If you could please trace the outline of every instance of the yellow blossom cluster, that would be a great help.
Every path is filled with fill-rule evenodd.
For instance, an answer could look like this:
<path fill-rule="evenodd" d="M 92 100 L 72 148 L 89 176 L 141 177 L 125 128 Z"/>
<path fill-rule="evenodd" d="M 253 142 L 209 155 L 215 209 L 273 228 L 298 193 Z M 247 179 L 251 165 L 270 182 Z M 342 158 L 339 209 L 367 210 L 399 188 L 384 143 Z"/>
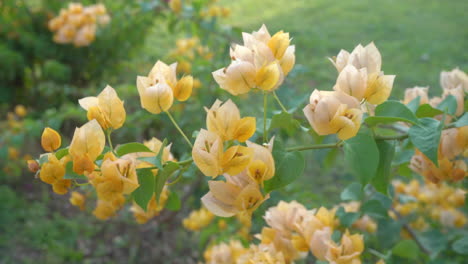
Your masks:
<path fill-rule="evenodd" d="M 203 18 L 220 17 L 228 17 L 232 11 L 228 8 L 220 5 L 215 4 L 219 1 L 217 0 L 210 0 L 212 1 L 208 1 L 201 11 L 200 10 L 199 16 Z M 183 0 L 171 0 L 168 2 L 168 6 L 174 14 L 179 14 L 182 12 L 184 4 L 185 5 L 190 5 L 192 1 L 185 1 L 183 4 Z"/>
<path fill-rule="evenodd" d="M 86 199 L 84 195 L 76 191 L 73 191 L 70 196 L 69 200 L 71 204 L 77 207 L 81 210 L 83 210 L 85 209 L 85 205 Z"/>
<path fill-rule="evenodd" d="M 231 63 L 228 67 L 223 68 L 213 72 L 213 77 L 220 87 L 225 90 L 234 95 L 238 95 L 248 93 L 251 89 L 256 88 L 265 91 L 271 91 L 275 90 L 282 84 L 284 79 L 292 69 L 295 63 L 295 46 L 290 45 L 290 38 L 288 33 L 281 31 L 271 36 L 264 24 L 259 30 L 252 33 L 242 33 L 243 45 L 234 44 L 230 51 Z"/>
<path fill-rule="evenodd" d="M 350 53 L 345 50 L 341 50 L 337 56 L 330 59 L 338 71 L 339 75 L 333 88 L 334 91 L 324 91 L 314 90 L 309 99 L 309 103 L 303 110 L 304 114 L 314 130 L 320 135 L 337 134 L 339 139 L 345 140 L 355 136 L 360 129 L 363 112 L 361 109 L 362 104 L 378 105 L 387 100 L 391 92 L 395 75 L 385 75 L 381 70 L 381 54 L 373 42 L 365 46 L 359 45 Z"/>
<path fill-rule="evenodd" d="M 190 61 L 193 61 L 196 57 L 200 57 L 205 60 L 211 60 L 214 55 L 212 51 L 210 51 L 209 47 L 205 46 L 200 43 L 200 39 L 197 37 L 193 37 L 189 38 L 184 38 L 176 40 L 176 47 L 169 52 L 169 57 L 175 59 L 179 61 L 177 69 L 178 72 L 182 72 L 187 74 L 191 73 L 191 66 Z"/>
<path fill-rule="evenodd" d="M 0 124 L 0 129 L 2 129 L 2 138 L 0 144 L 0 149 L 6 144 L 8 162 L 3 163 L 5 165 L 2 169 L 5 174 L 9 174 L 16 169 L 22 166 L 24 160 L 26 161 L 31 159 L 31 155 L 27 154 L 21 156 L 21 151 L 20 146 L 11 142 L 13 137 L 18 134 L 24 131 L 24 118 L 26 117 L 27 113 L 26 107 L 20 104 L 15 106 L 14 111 L 7 113 L 7 119 L 5 123 Z"/>
<path fill-rule="evenodd" d="M 200 12 L 200 16 L 205 18 L 216 17 L 221 17 L 225 18 L 230 16 L 231 12 L 230 8 L 221 6 L 219 5 L 210 5 L 207 9 L 203 10 Z"/>
<path fill-rule="evenodd" d="M 464 159 L 468 156 L 468 126 L 456 128 L 450 128 L 442 131 L 438 151 L 438 167 L 428 158 L 417 149 L 411 160 L 409 167 L 415 172 L 423 176 L 428 180 L 437 183 L 441 181 L 459 181 L 463 179 L 468 175 L 466 163 Z M 455 98 L 457 105 L 454 116 L 459 117 L 464 113 L 464 107 L 465 103 L 464 99 L 466 91 L 468 91 L 468 75 L 457 68 L 449 72 L 441 72 L 440 82 L 443 90 L 441 97 L 435 97 L 429 98 L 428 92 L 430 87 L 415 87 L 406 89 L 403 102 L 407 104 L 419 97 L 419 105 L 428 104 L 433 107 L 437 107 L 447 96 L 451 95 Z M 443 117 L 447 125 L 454 118 L 450 115 L 439 115 L 434 118 L 441 120 Z"/>
<path fill-rule="evenodd" d="M 75 130 L 74 134 L 69 147 L 57 151 L 61 144 L 61 136 L 54 130 L 49 128 L 45 129 L 41 138 L 41 145 L 46 152 L 39 161 L 29 161 L 28 165 L 32 171 L 38 171 L 41 180 L 52 185 L 54 192 L 64 195 L 72 185 L 72 180 L 63 178 L 68 173 L 78 186 L 90 184 L 95 189 L 97 196 L 97 205 L 93 212 L 96 217 L 103 220 L 110 218 L 125 204 L 125 195 L 129 195 L 139 187 L 137 169 L 150 168 L 153 175 L 157 175 L 158 169 L 153 169 L 154 165 L 138 158 L 156 157 L 163 145 L 159 139 L 153 138 L 143 144 L 150 152 L 132 152 L 118 157 L 109 140 L 110 151 L 103 153 L 106 142 L 106 133 L 109 139 L 112 131 L 121 128 L 126 118 L 126 113 L 123 102 L 112 87 L 108 86 L 96 97 L 86 97 L 78 101 L 81 107 L 87 111 L 88 122 Z M 142 224 L 157 215 L 163 208 L 168 198 L 168 190 L 166 186 L 157 202 L 155 195 L 149 200 L 146 212 L 135 204 L 131 208 L 137 221 Z M 71 203 L 83 210 L 85 199 L 83 195 L 77 192 L 73 192 L 70 198 Z M 166 146 L 162 152 L 162 163 L 174 159 L 170 151 L 170 146 Z M 83 175 L 86 182 L 77 183 L 73 175 Z M 67 162 L 72 162 L 73 166 L 67 167 Z"/>
<path fill-rule="evenodd" d="M 238 241 L 232 241 L 209 247 L 205 252 L 205 257 L 206 263 L 293 263 L 298 260 L 305 258 L 309 251 L 319 260 L 335 263 L 350 264 L 361 263 L 360 256 L 364 249 L 363 239 L 362 235 L 356 234 L 351 235 L 347 229 L 344 233 L 339 243 L 335 242 L 332 238 L 333 231 L 338 227 L 339 222 L 335 216 L 334 210 L 328 210 L 323 207 L 318 209 L 308 210 L 301 204 L 294 201 L 288 203 L 281 201 L 278 205 L 267 210 L 264 217 L 268 227 L 263 227 L 261 233 L 255 236 L 261 241 L 259 245 L 252 244 L 248 249 L 242 247 Z"/>
<path fill-rule="evenodd" d="M 264 181 L 272 178 L 276 172 L 272 153 L 272 142 L 266 146 L 259 145 L 247 140 L 254 134 L 256 127 L 255 117 L 245 117 L 241 118 L 239 110 L 235 104 L 230 100 L 224 103 L 217 100 L 210 109 L 206 108 L 207 114 L 206 124 L 208 130 L 201 129 L 198 134 L 192 150 L 193 161 L 204 175 L 214 178 L 208 182 L 210 191 L 202 199 L 204 206 L 217 216 L 228 217 L 244 212 L 250 213 L 258 207 L 268 196 L 264 196 L 261 191 Z M 240 145 L 235 145 L 234 141 L 246 142 L 246 146 Z M 225 181 L 215 180 L 219 175 L 224 175 Z"/>
<path fill-rule="evenodd" d="M 97 4 L 88 6 L 84 6 L 80 3 L 70 3 L 68 8 L 60 10 L 59 15 L 48 22 L 48 26 L 50 31 L 54 32 L 54 36 L 53 38 L 54 42 L 61 44 L 67 44 L 72 43 L 77 47 L 88 46 L 95 40 L 97 27 L 108 24 L 110 21 L 110 17 L 107 13 L 105 6 L 102 4 Z"/>
<path fill-rule="evenodd" d="M 407 183 L 400 181 L 393 181 L 393 185 L 395 190 L 395 198 L 393 202 L 393 206 L 400 215 L 405 216 L 412 214 L 416 214 L 419 216 L 410 224 L 414 228 L 420 230 L 426 229 L 429 225 L 427 218 L 440 223 L 443 227 L 455 227 L 460 228 L 466 225 L 467 219 L 464 213 L 460 210 L 465 204 L 466 191 L 462 189 L 452 187 L 444 183 L 434 184 L 430 182 L 422 183 L 416 180 L 412 180 Z M 406 199 L 399 199 L 403 194 Z M 394 213 L 390 212 L 391 216 L 395 217 Z"/>
<path fill-rule="evenodd" d="M 192 76 L 188 75 L 184 76 L 178 80 L 176 72 L 177 67 L 177 63 L 175 63 L 168 65 L 161 61 L 157 61 L 146 78 L 146 76 L 138 76 L 136 82 L 142 107 L 153 114 L 157 114 L 168 111 L 173 104 L 174 98 L 180 101 L 186 101 L 190 96 L 192 91 L 194 80 Z"/>
<path fill-rule="evenodd" d="M 199 210 L 195 210 L 190 213 L 189 216 L 184 219 L 182 223 L 184 227 L 185 228 L 192 231 L 198 231 L 207 226 L 212 222 L 215 216 L 210 211 L 203 207 L 202 206 Z"/>
<path fill-rule="evenodd" d="M 48 184 L 52 185 L 53 191 L 58 194 L 66 194 L 71 186 L 71 180 L 64 178 L 66 171 L 66 165 L 70 160 L 69 156 L 66 156 L 59 159 L 55 156 L 54 151 L 60 147 L 61 143 L 61 136 L 54 130 L 48 127 L 46 127 L 43 132 L 41 139 L 41 143 L 42 147 L 47 153 L 42 155 L 41 158 L 46 157 L 47 161 L 41 167 L 39 173 L 39 178 L 44 182 Z"/>
<path fill-rule="evenodd" d="M 464 112 L 464 101 L 465 93 L 468 92 L 468 75 L 462 71 L 456 68 L 449 72 L 441 72 L 440 77 L 440 81 L 442 89 L 442 95 L 429 98 L 429 87 L 421 87 L 417 86 L 412 88 L 405 89 L 404 99 L 403 101 L 406 105 L 419 96 L 419 105 L 428 104 L 433 107 L 437 107 L 440 103 L 450 95 L 454 96 L 457 103 L 457 107 L 455 112 L 455 116 L 461 116 Z M 445 122 L 448 123 L 453 119 L 449 116 L 445 116 Z M 441 115 L 436 117 L 439 121 L 442 117 Z"/>

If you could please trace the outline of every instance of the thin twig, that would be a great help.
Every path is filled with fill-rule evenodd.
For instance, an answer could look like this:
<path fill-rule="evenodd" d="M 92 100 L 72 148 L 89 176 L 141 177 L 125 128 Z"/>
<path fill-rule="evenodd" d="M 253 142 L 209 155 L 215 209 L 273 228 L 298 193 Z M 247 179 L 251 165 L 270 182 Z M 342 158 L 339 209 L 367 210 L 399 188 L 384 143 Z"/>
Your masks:
<path fill-rule="evenodd" d="M 409 234 L 420 248 L 426 255 L 430 255 L 430 251 L 423 246 L 425 245 L 422 244 L 414 230 L 405 222 L 403 222 L 403 227 Z M 391 208 L 392 212 L 397 216 L 398 220 L 402 220 L 402 217 L 400 213 L 393 208 Z"/>

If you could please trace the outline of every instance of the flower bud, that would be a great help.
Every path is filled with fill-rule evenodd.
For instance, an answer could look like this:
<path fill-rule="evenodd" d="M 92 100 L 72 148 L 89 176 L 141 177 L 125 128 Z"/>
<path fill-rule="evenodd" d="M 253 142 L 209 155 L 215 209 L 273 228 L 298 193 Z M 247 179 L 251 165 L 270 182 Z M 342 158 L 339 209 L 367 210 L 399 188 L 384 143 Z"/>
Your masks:
<path fill-rule="evenodd" d="M 148 78 L 138 76 L 137 80 L 137 84 L 138 90 L 140 97 L 140 101 L 143 108 L 150 112 L 154 114 L 158 114 L 169 109 L 173 103 L 173 94 L 172 90 L 168 84 L 164 83 L 157 83 L 151 86 L 147 86 Z"/>
<path fill-rule="evenodd" d="M 53 184 L 63 178 L 65 174 L 65 168 L 62 163 L 58 161 L 55 155 L 49 155 L 48 158 L 48 162 L 44 163 L 41 168 L 39 176 L 42 181 L 49 184 Z"/>
<path fill-rule="evenodd" d="M 29 160 L 27 161 L 28 169 L 29 171 L 35 173 L 40 169 L 40 166 L 38 162 L 34 160 Z"/>
<path fill-rule="evenodd" d="M 192 151 L 192 155 L 194 162 L 200 170 L 205 176 L 209 176 L 215 178 L 222 173 L 221 161 L 223 153 L 223 143 L 221 138 L 216 134 L 207 130 L 201 129 L 195 141 Z"/>
<path fill-rule="evenodd" d="M 253 153 L 253 149 L 247 147 L 241 146 L 232 146 L 224 152 L 221 163 L 223 168 L 223 172 L 231 175 L 235 175 L 240 173 L 248 166 L 252 159 Z"/>
<path fill-rule="evenodd" d="M 20 117 L 22 117 L 26 116 L 27 112 L 26 108 L 22 105 L 17 105 L 15 108 L 15 114 Z"/>
<path fill-rule="evenodd" d="M 69 188 L 71 187 L 71 180 L 67 179 L 62 179 L 57 181 L 52 185 L 52 187 L 54 192 L 58 194 L 63 195 L 67 193 Z"/>
<path fill-rule="evenodd" d="M 116 129 L 120 128 L 124 123 L 126 118 L 126 114 L 124 106 L 124 102 L 119 98 L 115 90 L 111 86 L 107 85 L 103 91 L 96 97 L 87 97 L 79 100 L 79 103 L 82 108 L 88 111 L 87 116 L 89 121 L 90 120 L 96 119 L 103 129 L 105 130 L 109 128 Z"/>
<path fill-rule="evenodd" d="M 361 45 L 356 46 L 349 56 L 347 63 L 352 65 L 358 69 L 366 68 L 368 74 L 380 74 L 382 61 L 381 60 L 381 55 L 379 51 L 373 42 L 364 47 Z"/>
<path fill-rule="evenodd" d="M 43 132 L 41 138 L 41 144 L 43 149 L 47 152 L 51 152 L 59 148 L 61 144 L 61 138 L 59 134 L 54 130 L 48 127 L 46 127 Z"/>
<path fill-rule="evenodd" d="M 464 91 L 468 93 L 468 75 L 462 71 L 458 68 L 456 68 L 449 72 L 442 71 L 440 75 L 440 82 L 443 89 L 453 89 L 459 87 L 457 86 L 461 86 Z"/>
<path fill-rule="evenodd" d="M 429 103 L 428 91 L 429 87 L 421 87 L 415 86 L 417 87 L 409 88 L 408 88 L 405 90 L 404 99 L 403 103 L 406 104 L 410 103 L 413 100 L 418 97 L 420 98 L 420 105 Z"/>
<path fill-rule="evenodd" d="M 284 77 L 282 71 L 281 67 L 277 61 L 268 64 L 262 67 L 256 72 L 255 79 L 255 83 L 258 88 L 265 91 L 270 91 L 276 89 L 282 82 Z"/>
<path fill-rule="evenodd" d="M 284 76 L 288 75 L 289 73 L 293 68 L 295 64 L 295 46 L 289 46 L 286 50 L 283 57 L 282 57 L 280 61 L 280 65 L 282 69 Z"/>
<path fill-rule="evenodd" d="M 289 33 L 284 33 L 283 31 L 279 31 L 274 35 L 272 37 L 268 42 L 267 44 L 268 46 L 271 50 L 276 59 L 281 60 L 286 51 L 290 44 Z"/>
<path fill-rule="evenodd" d="M 380 104 L 387 100 L 391 93 L 395 77 L 395 75 L 371 74 L 373 75 L 368 75 L 368 82 L 366 91 L 364 97 L 369 102 L 376 105 Z"/>
<path fill-rule="evenodd" d="M 173 92 L 174 92 L 174 96 L 177 100 L 182 101 L 183 101 L 187 100 L 190 96 L 192 91 L 193 85 L 193 77 L 191 76 L 185 76 L 179 80 L 175 86 Z"/>
<path fill-rule="evenodd" d="M 359 70 L 352 65 L 348 65 L 340 72 L 335 85 L 333 89 L 336 91 L 341 91 L 358 99 L 359 101 L 363 99 L 367 86 L 367 71 L 365 67 Z"/>
<path fill-rule="evenodd" d="M 243 61 L 234 61 L 226 68 L 220 69 L 212 73 L 215 80 L 221 88 L 225 90 L 234 95 L 244 94 L 250 91 L 255 85 L 255 68 L 253 64 L 249 62 Z"/>
<path fill-rule="evenodd" d="M 84 195 L 78 192 L 74 191 L 73 191 L 69 200 L 71 204 L 80 208 L 80 210 L 84 210 L 85 203 L 85 199 Z"/>
<path fill-rule="evenodd" d="M 69 152 L 72 157 L 79 156 L 87 154 L 90 159 L 94 161 L 102 152 L 104 148 L 105 142 L 105 137 L 104 133 L 99 125 L 96 120 L 91 120 L 81 127 L 75 129 L 74 135 L 70 144 Z"/>
<path fill-rule="evenodd" d="M 335 67 L 339 73 L 340 72 L 341 72 L 348 63 L 349 57 L 350 56 L 349 52 L 345 50 L 341 50 L 338 55 L 333 57 L 334 58 L 329 58 L 329 59 Z"/>

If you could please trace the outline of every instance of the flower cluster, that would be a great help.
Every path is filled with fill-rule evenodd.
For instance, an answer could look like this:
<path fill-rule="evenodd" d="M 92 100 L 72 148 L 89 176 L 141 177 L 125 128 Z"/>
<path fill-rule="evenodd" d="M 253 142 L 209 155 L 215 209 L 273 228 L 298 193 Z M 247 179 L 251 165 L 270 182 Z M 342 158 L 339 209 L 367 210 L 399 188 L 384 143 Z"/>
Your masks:
<path fill-rule="evenodd" d="M 332 238 L 332 235 L 339 225 L 339 221 L 335 216 L 334 210 L 328 210 L 323 207 L 318 209 L 308 210 L 301 204 L 294 201 L 288 203 L 281 201 L 278 205 L 267 210 L 264 217 L 268 227 L 263 227 L 261 233 L 255 236 L 261 241 L 259 245 L 251 244 L 248 249 L 243 248 L 238 241 L 232 241 L 209 247 L 205 253 L 205 258 L 208 263 L 294 263 L 294 261 L 302 259 L 306 257 L 309 251 L 319 260 L 328 261 L 331 263 L 360 263 L 360 256 L 364 249 L 364 244 L 362 235 L 356 234 L 351 235 L 346 229 L 339 243 L 335 242 Z"/>
<path fill-rule="evenodd" d="M 188 217 L 184 219 L 182 223 L 185 228 L 192 231 L 198 231 L 207 226 L 212 222 L 215 216 L 208 210 L 203 207 L 198 210 L 196 210 L 192 211 Z"/>
<path fill-rule="evenodd" d="M 285 77 L 292 69 L 295 63 L 295 46 L 290 45 L 289 33 L 281 31 L 271 36 L 264 24 L 259 30 L 251 34 L 247 33 L 243 33 L 243 45 L 233 45 L 230 51 L 231 63 L 228 67 L 223 68 L 213 72 L 213 77 L 221 88 L 234 95 L 244 94 L 255 88 L 265 91 L 272 91 L 278 88 L 282 84 Z"/>
<path fill-rule="evenodd" d="M 199 16 L 202 18 L 220 17 L 224 17 L 224 18 L 229 16 L 231 12 L 229 8 L 221 6 L 222 5 L 216 5 L 217 0 L 213 0 L 206 3 L 205 4 L 207 5 L 200 8 L 200 6 L 196 9 L 200 9 Z M 168 5 L 172 12 L 176 14 L 180 14 L 183 10 L 183 6 L 191 4 L 190 2 L 182 4 L 182 0 L 169 0 Z M 193 6 L 189 8 L 186 9 L 195 9 Z M 201 4 L 199 2 L 198 5 L 200 5 Z"/>
<path fill-rule="evenodd" d="M 441 86 L 443 91 L 441 96 L 429 98 L 429 87 L 420 87 L 418 86 L 411 88 L 406 89 L 403 102 L 407 104 L 419 97 L 419 105 L 428 104 L 433 107 L 437 107 L 450 95 L 456 98 L 457 105 L 454 116 L 461 116 L 464 112 L 464 101 L 465 93 L 468 92 L 468 75 L 462 71 L 457 68 L 449 72 L 441 72 L 440 79 Z M 452 116 L 445 116 L 445 122 L 448 123 L 452 120 Z M 435 117 L 440 120 L 443 117 L 440 115 Z"/>
<path fill-rule="evenodd" d="M 168 111 L 171 107 L 173 105 L 174 97 L 180 101 L 185 101 L 190 97 L 192 90 L 194 81 L 192 76 L 188 75 L 184 76 L 178 80 L 176 72 L 177 67 L 177 63 L 175 63 L 168 65 L 161 61 L 157 61 L 151 70 L 147 77 L 142 76 L 138 76 L 136 81 L 142 107 L 153 114 L 157 114 Z"/>
<path fill-rule="evenodd" d="M 195 141 L 192 152 L 194 162 L 203 174 L 214 179 L 223 174 L 226 181 L 209 181 L 210 190 L 202 199 L 206 208 L 216 215 L 225 217 L 229 217 L 239 213 L 245 212 L 249 213 L 256 209 L 267 197 L 262 194 L 261 189 L 264 181 L 272 178 L 275 173 L 275 167 L 273 157 L 271 153 L 272 147 L 271 142 L 268 147 L 259 145 L 248 140 L 255 132 L 256 125 L 255 118 L 251 117 L 240 118 L 239 108 L 230 100 L 224 103 L 217 100 L 210 109 L 206 109 L 207 113 L 207 130 L 201 129 Z M 234 141 L 246 142 L 246 146 L 238 145 L 233 145 Z"/>
<path fill-rule="evenodd" d="M 408 216 L 412 214 L 419 216 L 410 223 L 412 227 L 419 230 L 423 230 L 429 227 L 429 222 L 425 219 L 431 219 L 439 223 L 445 227 L 455 227 L 460 228 L 466 225 L 467 219 L 464 213 L 460 210 L 465 204 L 466 191 L 462 189 L 452 187 L 444 183 L 438 184 L 434 184 L 430 182 L 423 184 L 416 180 L 412 180 L 407 183 L 400 181 L 394 181 L 393 184 L 395 191 L 395 197 L 393 206 L 398 213 L 403 216 Z M 395 216 L 391 211 L 390 215 Z"/>
<path fill-rule="evenodd" d="M 178 61 L 177 70 L 179 72 L 190 74 L 192 70 L 192 65 L 191 63 L 196 57 L 200 57 L 204 60 L 209 61 L 213 58 L 214 54 L 210 50 L 208 46 L 201 45 L 199 38 L 195 37 L 189 38 L 184 38 L 176 40 L 176 46 L 173 50 L 169 52 L 169 57 Z"/>
<path fill-rule="evenodd" d="M 0 122 L 0 129 L 2 130 L 2 134 L 0 137 L 0 149 L 5 150 L 7 155 L 4 160 L 0 163 L 0 167 L 5 174 L 6 175 L 11 175 L 20 174 L 19 171 L 24 165 L 24 161 L 31 160 L 31 155 L 27 154 L 22 155 L 21 145 L 20 147 L 21 142 L 17 142 L 16 138 L 20 135 L 27 132 L 27 126 L 25 126 L 25 120 L 27 113 L 26 107 L 22 105 L 16 105 L 13 111 L 7 113 L 6 118 L 6 122 Z"/>
<path fill-rule="evenodd" d="M 337 69 L 339 74 L 332 91 L 324 91 L 314 90 L 310 97 L 309 103 L 303 110 L 304 114 L 314 130 L 320 135 L 337 134 L 339 139 L 345 140 L 355 136 L 360 129 L 363 112 L 361 109 L 361 104 L 366 104 L 375 105 L 380 104 L 387 100 L 391 92 L 395 75 L 385 75 L 381 70 L 381 55 L 374 43 L 371 43 L 366 46 L 359 45 L 350 53 L 342 49 L 337 56 L 332 59 L 330 59 Z"/>
<path fill-rule="evenodd" d="M 66 194 L 71 186 L 71 180 L 64 178 L 66 170 L 65 167 L 70 160 L 69 156 L 65 156 L 60 159 L 59 160 L 53 152 L 59 148 L 61 144 L 61 136 L 54 130 L 50 128 L 46 127 L 42 135 L 41 139 L 41 143 L 42 147 L 47 153 L 42 155 L 41 158 L 44 157 L 48 160 L 43 164 L 38 172 L 41 180 L 46 183 L 52 185 L 53 191 L 58 194 Z M 33 165 L 31 162 L 31 166 Z"/>
<path fill-rule="evenodd" d="M 41 138 L 42 148 L 49 153 L 42 155 L 39 161 L 30 161 L 28 166 L 36 171 L 42 181 L 52 185 L 53 191 L 59 194 L 66 194 L 73 183 L 77 185 L 91 185 L 95 190 L 97 197 L 97 205 L 93 213 L 98 218 L 104 220 L 114 215 L 125 203 L 125 195 L 129 195 L 140 186 L 137 175 L 137 169 L 149 169 L 154 176 L 159 172 L 152 163 L 139 159 L 156 157 L 163 146 L 162 142 L 155 138 L 144 142 L 147 152 L 132 152 L 118 156 L 113 148 L 110 137 L 112 131 L 122 127 L 126 118 L 126 113 L 123 102 L 112 87 L 108 86 L 96 97 L 88 97 L 78 100 L 81 107 L 87 111 L 88 122 L 75 130 L 72 140 L 69 147 L 58 150 L 61 144 L 61 137 L 56 131 L 50 128 L 45 129 Z M 131 209 L 138 223 L 144 223 L 158 214 L 163 209 L 167 199 L 169 190 L 165 186 L 158 201 L 154 195 L 148 202 L 146 212 L 135 203 Z M 70 203 L 84 210 L 84 196 L 77 192 L 73 192 L 70 199 Z M 170 146 L 166 146 L 162 151 L 161 162 L 175 160 L 170 152 Z M 109 139 L 108 143 L 110 150 L 105 150 L 106 133 Z M 83 180 L 87 181 L 78 184 L 77 180 Z"/>
<path fill-rule="evenodd" d="M 463 179 L 468 175 L 467 170 L 467 166 L 464 158 L 468 156 L 468 127 L 465 126 L 457 128 L 450 128 L 442 131 L 438 151 L 438 166 L 417 149 L 411 160 L 409 167 L 415 172 L 423 176 L 428 180 L 434 183 L 447 180 L 454 181 L 459 181 Z M 440 80 L 443 90 L 442 96 L 429 98 L 428 92 L 430 87 L 415 87 L 406 89 L 403 103 L 408 104 L 414 100 L 418 99 L 420 105 L 428 104 L 436 109 L 449 95 L 454 97 L 457 105 L 454 116 L 459 118 L 464 112 L 465 98 L 465 91 L 468 91 L 468 75 L 458 69 L 455 69 L 450 72 L 442 72 Z M 440 119 L 444 118 L 446 125 L 454 118 L 450 115 L 446 116 L 439 115 L 434 118 Z"/>
<path fill-rule="evenodd" d="M 54 42 L 61 44 L 66 44 L 73 43 L 76 47 L 88 46 L 95 40 L 97 27 L 100 25 L 107 25 L 110 21 L 110 17 L 107 13 L 105 6 L 102 4 L 97 4 L 88 6 L 84 6 L 80 3 L 70 3 L 67 9 L 62 9 L 57 17 L 50 20 L 48 24 L 49 30 L 55 33 L 53 38 Z"/>

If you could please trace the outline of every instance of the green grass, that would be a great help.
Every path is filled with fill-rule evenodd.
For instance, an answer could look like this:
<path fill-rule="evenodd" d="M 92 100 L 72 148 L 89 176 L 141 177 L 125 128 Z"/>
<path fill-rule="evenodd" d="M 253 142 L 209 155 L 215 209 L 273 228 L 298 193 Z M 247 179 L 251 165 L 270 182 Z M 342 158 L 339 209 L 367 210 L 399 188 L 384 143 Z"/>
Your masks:
<path fill-rule="evenodd" d="M 382 55 L 383 59 L 383 69 L 386 74 L 396 74 L 393 96 L 400 97 L 404 88 L 429 85 L 434 95 L 440 95 L 439 76 L 440 71 L 459 67 L 463 70 L 468 71 L 468 53 L 466 49 L 468 42 L 467 18 L 468 2 L 463 0 L 444 1 L 424 0 L 405 1 L 401 0 L 381 0 L 377 1 L 367 0 L 339 1 L 321 0 L 238 0 L 236 1 L 223 1 L 233 9 L 228 23 L 242 28 L 246 32 L 258 29 L 264 22 L 272 33 L 281 30 L 289 32 L 296 47 L 297 66 L 304 65 L 307 71 L 300 79 L 300 84 L 307 87 L 303 89 L 311 92 L 315 88 L 327 90 L 331 89 L 337 77 L 335 69 L 326 58 L 336 55 L 340 49 L 352 50 L 359 43 L 366 44 L 374 40 Z"/>

